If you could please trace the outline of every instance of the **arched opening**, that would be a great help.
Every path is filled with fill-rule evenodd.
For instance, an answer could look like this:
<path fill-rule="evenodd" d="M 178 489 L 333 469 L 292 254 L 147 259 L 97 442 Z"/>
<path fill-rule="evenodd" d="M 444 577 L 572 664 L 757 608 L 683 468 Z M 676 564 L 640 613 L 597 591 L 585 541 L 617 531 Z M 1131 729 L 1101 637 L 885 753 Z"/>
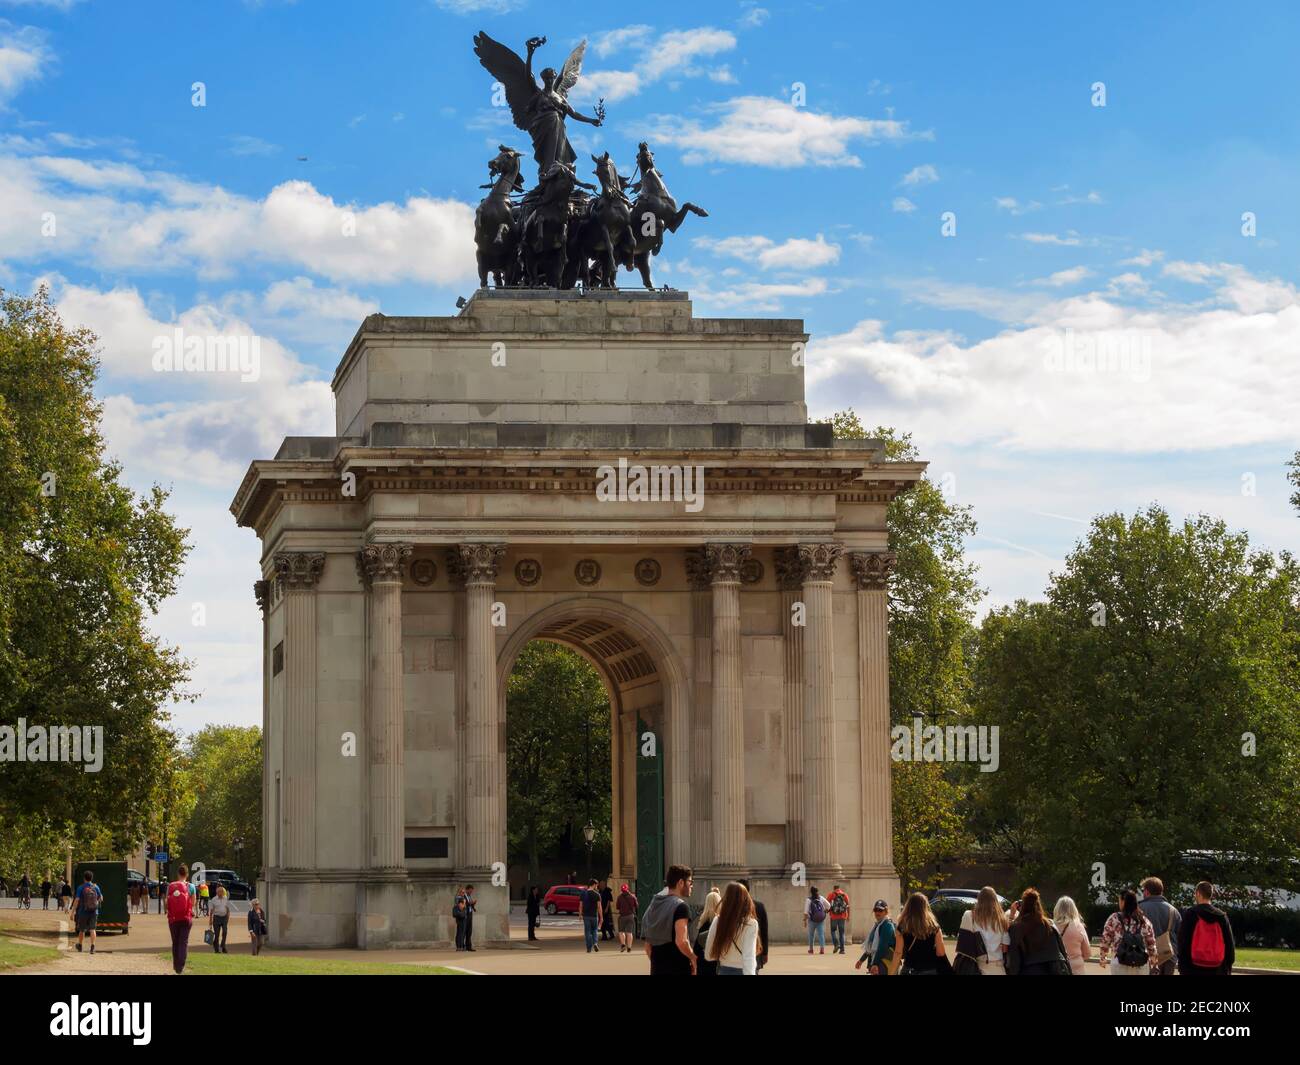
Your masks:
<path fill-rule="evenodd" d="M 591 756 L 607 758 L 606 768 L 595 779 L 606 789 L 607 805 L 593 804 L 608 820 L 595 826 L 602 851 L 592 850 L 592 877 L 610 877 L 614 890 L 621 881 L 632 885 L 643 905 L 662 884 L 670 822 L 671 788 L 668 782 L 669 753 L 674 708 L 684 708 L 683 672 L 666 636 L 648 619 L 620 603 L 593 598 L 556 602 L 528 619 L 511 635 L 499 657 L 499 689 L 508 753 L 511 748 L 511 730 L 534 727 L 518 719 L 528 708 L 509 704 L 511 681 L 517 662 L 541 657 L 524 651 L 537 642 L 561 646 L 587 663 L 603 686 L 608 713 L 604 744 L 592 744 Z M 508 796 L 519 789 L 508 780 L 502 791 L 502 819 L 512 840 L 517 840 L 522 818 L 512 815 Z M 511 863 L 511 897 L 521 899 L 527 882 L 527 868 Z M 578 839 L 584 864 L 570 870 L 585 884 L 585 840 Z M 524 935 L 522 911 L 512 926 L 513 935 Z M 565 875 L 540 886 L 544 894 L 551 886 L 565 886 Z M 581 714 L 561 715 L 562 719 L 581 723 Z M 570 933 L 579 936 L 576 919 Z"/>

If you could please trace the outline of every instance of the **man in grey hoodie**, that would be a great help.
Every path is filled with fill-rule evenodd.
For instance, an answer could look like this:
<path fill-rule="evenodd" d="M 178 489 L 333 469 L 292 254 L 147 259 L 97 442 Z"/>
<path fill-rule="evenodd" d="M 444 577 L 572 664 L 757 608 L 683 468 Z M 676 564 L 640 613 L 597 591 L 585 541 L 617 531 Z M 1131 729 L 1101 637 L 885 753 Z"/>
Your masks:
<path fill-rule="evenodd" d="M 690 897 L 693 881 L 692 871 L 689 867 L 674 865 L 669 867 L 666 879 L 668 885 L 651 899 L 642 922 L 642 930 L 646 943 L 646 953 L 650 961 L 650 975 L 696 975 L 696 958 L 688 938 L 690 909 L 686 899 Z"/>

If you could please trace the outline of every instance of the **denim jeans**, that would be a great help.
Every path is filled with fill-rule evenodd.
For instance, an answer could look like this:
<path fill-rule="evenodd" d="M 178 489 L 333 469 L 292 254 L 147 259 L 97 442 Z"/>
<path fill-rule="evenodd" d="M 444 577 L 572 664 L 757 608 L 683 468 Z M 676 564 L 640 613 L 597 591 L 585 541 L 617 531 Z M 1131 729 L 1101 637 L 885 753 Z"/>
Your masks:
<path fill-rule="evenodd" d="M 743 969 L 740 967 L 719 965 L 717 972 L 717 975 L 743 975 Z"/>
<path fill-rule="evenodd" d="M 597 941 L 598 919 L 595 915 L 589 916 L 584 915 L 583 919 L 585 947 L 589 953 L 596 945 Z"/>
<path fill-rule="evenodd" d="M 212 922 L 213 940 L 212 944 L 214 952 L 220 952 L 225 949 L 227 937 L 229 916 L 212 916 Z"/>
<path fill-rule="evenodd" d="M 838 949 L 843 950 L 845 946 L 845 930 L 846 920 L 832 920 L 828 919 L 831 927 L 831 939 L 833 949 Z"/>
<path fill-rule="evenodd" d="M 810 951 L 813 947 L 815 938 L 818 942 L 822 950 L 825 946 L 825 921 L 819 922 L 815 922 L 809 919 L 808 928 L 808 944 Z"/>

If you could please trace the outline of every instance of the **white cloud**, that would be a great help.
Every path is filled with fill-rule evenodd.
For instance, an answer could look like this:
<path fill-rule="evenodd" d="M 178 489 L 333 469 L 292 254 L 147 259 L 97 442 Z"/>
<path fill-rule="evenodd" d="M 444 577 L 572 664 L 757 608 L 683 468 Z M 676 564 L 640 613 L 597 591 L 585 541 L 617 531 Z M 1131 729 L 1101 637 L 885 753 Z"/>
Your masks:
<path fill-rule="evenodd" d="M 906 197 L 895 197 L 892 202 L 892 210 L 896 213 L 912 213 L 917 209 L 915 204 Z"/>
<path fill-rule="evenodd" d="M 706 27 L 665 32 L 653 39 L 653 27 L 637 24 L 599 34 L 593 38 L 592 51 L 602 58 L 630 49 L 642 57 L 631 69 L 584 71 L 571 94 L 575 102 L 589 103 L 600 97 L 611 103 L 635 95 L 648 86 L 665 78 L 696 77 L 706 76 L 717 82 L 730 83 L 736 80 L 727 66 L 715 67 L 699 64 L 699 60 L 733 50 L 737 43 L 735 35 L 729 31 Z"/>
<path fill-rule="evenodd" d="M 1054 272 L 1047 277 L 1034 280 L 1031 284 L 1053 287 L 1062 287 L 1076 283 L 1091 275 L 1091 270 L 1081 265 L 1074 267 Z"/>
<path fill-rule="evenodd" d="M 1043 204 L 1033 200 L 1023 204 L 1014 197 L 996 197 L 994 203 L 1000 210 L 1004 210 L 1015 216 L 1021 215 L 1041 208 Z"/>
<path fill-rule="evenodd" d="M 1144 267 L 1148 267 L 1163 259 L 1165 252 L 1158 250 L 1142 249 L 1138 254 L 1128 259 L 1122 260 L 1120 265 L 1132 265 Z"/>
<path fill-rule="evenodd" d="M 929 163 L 915 167 L 902 177 L 900 184 L 907 186 L 916 186 L 938 182 L 939 176 L 935 167 Z"/>
<path fill-rule="evenodd" d="M 770 12 L 766 9 L 755 5 L 751 2 L 745 2 L 741 5 L 747 9 L 738 20 L 738 25 L 745 28 L 756 28 L 764 24 L 770 16 Z"/>
<path fill-rule="evenodd" d="M 841 251 L 840 245 L 827 242 L 821 233 L 815 239 L 793 238 L 778 243 L 764 236 L 741 236 L 718 239 L 701 237 L 692 241 L 695 245 L 718 254 L 755 262 L 764 270 L 798 270 L 813 269 L 838 261 Z"/>
<path fill-rule="evenodd" d="M 1300 291 L 1287 283 L 1255 277 L 1240 266 L 1222 265 L 1208 269 L 1220 279 L 1210 306 L 1135 307 L 1098 292 L 1051 302 L 1027 313 L 1025 324 L 972 344 L 937 334 L 888 334 L 880 321 L 863 321 L 848 332 L 814 342 L 809 351 L 808 380 L 813 394 L 837 397 L 869 392 L 893 420 L 903 419 L 920 436 L 953 444 L 1058 453 L 1063 450 L 1120 453 L 1202 451 L 1265 443 L 1290 448 L 1300 416 Z"/>
<path fill-rule="evenodd" d="M 906 123 L 892 119 L 880 120 L 820 113 L 770 97 L 743 96 L 704 108 L 710 119 L 703 121 L 678 115 L 656 117 L 650 122 L 651 137 L 682 147 L 684 161 L 694 164 L 715 161 L 779 168 L 810 166 L 862 166 L 861 160 L 849 149 L 854 141 L 870 144 L 911 139 Z"/>
<path fill-rule="evenodd" d="M 40 30 L 33 27 L 16 27 L 0 18 L 0 109 L 28 83 L 41 77 L 54 58 L 45 43 L 45 36 Z"/>
<path fill-rule="evenodd" d="M 1028 232 L 1020 234 L 1020 239 L 1031 243 L 1073 247 L 1082 245 L 1086 242 L 1074 231 L 1067 231 L 1065 236 L 1050 233 Z"/>
<path fill-rule="evenodd" d="M 253 262 L 286 265 L 338 281 L 456 283 L 473 275 L 473 206 L 458 201 L 411 197 L 404 203 L 340 204 L 305 181 L 289 181 L 273 187 L 263 199 L 255 199 L 158 171 L 145 171 L 126 163 L 9 155 L 0 159 L 0 254 L 9 261 L 52 260 L 88 263 L 107 271 L 186 271 L 204 277 L 227 276 Z M 55 219 L 54 235 L 42 235 L 42 219 L 48 215 Z"/>

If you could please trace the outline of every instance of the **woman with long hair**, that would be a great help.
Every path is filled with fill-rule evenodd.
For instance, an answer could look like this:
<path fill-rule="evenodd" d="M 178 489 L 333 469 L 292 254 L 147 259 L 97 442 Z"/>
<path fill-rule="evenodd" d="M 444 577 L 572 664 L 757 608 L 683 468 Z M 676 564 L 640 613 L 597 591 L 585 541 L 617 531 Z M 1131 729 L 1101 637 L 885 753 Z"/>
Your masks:
<path fill-rule="evenodd" d="M 1091 957 L 1091 945 L 1086 926 L 1072 898 L 1068 896 L 1062 896 L 1055 905 L 1053 918 L 1069 960 L 1072 974 L 1079 975 L 1084 973 L 1086 963 Z"/>
<path fill-rule="evenodd" d="M 945 952 L 942 931 L 925 895 L 919 892 L 911 895 L 905 904 L 897 925 L 898 935 L 889 975 L 933 975 L 948 971 L 949 965 Z"/>
<path fill-rule="evenodd" d="M 1099 952 L 1099 962 L 1104 969 L 1108 954 L 1115 953 L 1110 968 L 1111 975 L 1149 975 L 1158 968 L 1158 956 L 1153 926 L 1139 906 L 1135 890 L 1128 889 L 1121 893 L 1119 910 L 1108 918 L 1102 933 Z"/>
<path fill-rule="evenodd" d="M 990 886 L 985 886 L 980 891 L 974 906 L 963 915 L 961 925 L 962 930 L 977 932 L 981 936 L 985 950 L 983 957 L 978 959 L 980 975 L 1006 975 L 1004 956 L 1009 947 L 1009 920 L 1000 903 L 996 890 Z"/>
<path fill-rule="evenodd" d="M 754 903 L 746 886 L 734 881 L 727 885 L 716 917 L 712 921 L 706 938 L 704 960 L 717 963 L 717 975 L 757 975 L 757 957 L 761 950 L 759 942 L 759 927 Z"/>
<path fill-rule="evenodd" d="M 1068 974 L 1069 968 L 1065 950 L 1055 925 L 1044 911 L 1039 892 L 1031 887 L 1023 893 L 1017 915 L 1010 925 L 1006 968 L 1009 975 L 1055 975 Z"/>
<path fill-rule="evenodd" d="M 712 888 L 706 896 L 704 907 L 701 913 L 694 945 L 694 949 L 699 961 L 697 967 L 697 975 L 717 975 L 717 962 L 706 957 L 706 948 L 708 932 L 717 915 L 723 898 L 716 888 Z"/>

